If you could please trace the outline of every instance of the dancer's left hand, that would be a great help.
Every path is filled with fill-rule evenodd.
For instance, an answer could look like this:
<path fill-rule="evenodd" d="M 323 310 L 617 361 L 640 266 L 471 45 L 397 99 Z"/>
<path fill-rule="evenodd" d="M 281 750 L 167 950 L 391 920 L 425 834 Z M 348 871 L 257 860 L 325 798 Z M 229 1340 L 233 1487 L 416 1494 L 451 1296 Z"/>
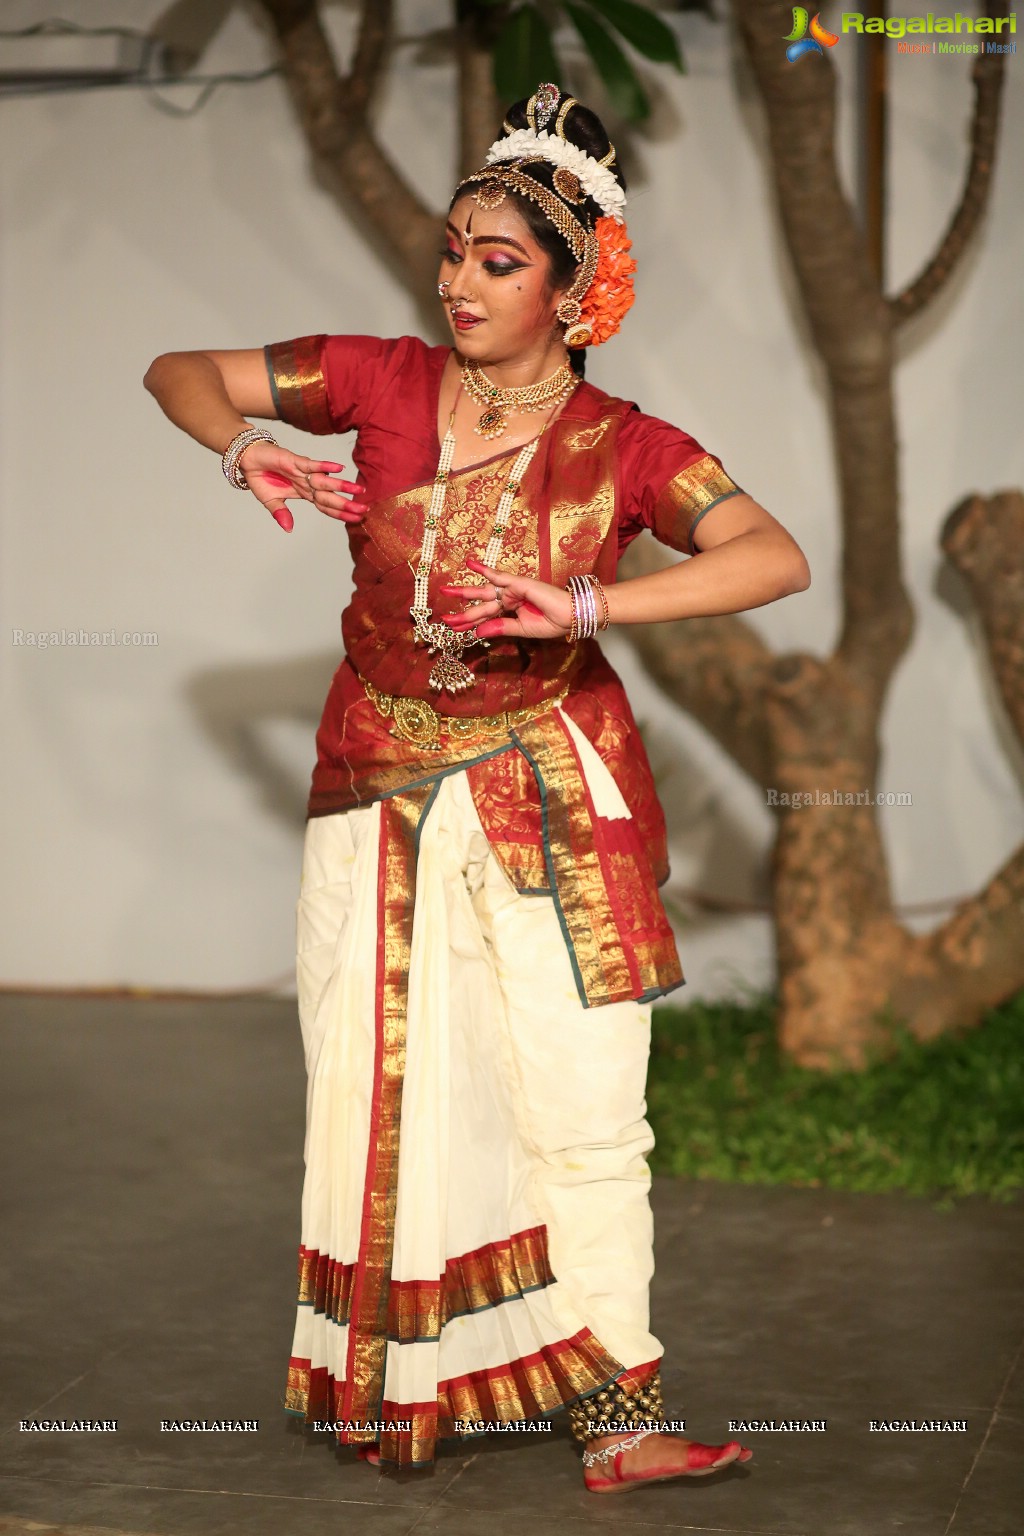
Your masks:
<path fill-rule="evenodd" d="M 472 604 L 461 613 L 441 614 L 440 619 L 458 632 L 474 628 L 478 637 L 487 639 L 504 636 L 516 636 L 538 639 L 564 639 L 572 625 L 572 603 L 569 593 L 562 588 L 535 579 L 487 567 L 474 557 L 465 562 L 469 568 L 480 573 L 488 585 L 483 589 L 488 595 L 482 600 L 476 600 L 481 590 L 479 586 L 440 586 L 439 591 L 446 596 L 463 600 Z M 499 596 L 495 597 L 492 588 L 496 588 Z"/>

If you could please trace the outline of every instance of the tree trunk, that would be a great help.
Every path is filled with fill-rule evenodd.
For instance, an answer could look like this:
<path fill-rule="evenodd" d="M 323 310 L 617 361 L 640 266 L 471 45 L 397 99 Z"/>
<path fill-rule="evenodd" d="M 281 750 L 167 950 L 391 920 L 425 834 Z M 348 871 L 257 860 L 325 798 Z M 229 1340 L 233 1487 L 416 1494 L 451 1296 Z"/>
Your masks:
<path fill-rule="evenodd" d="M 501 110 L 494 84 L 493 50 L 499 22 L 504 18 L 506 7 L 496 5 L 482 11 L 479 5 L 462 4 L 457 6 L 456 53 L 459 84 L 459 179 L 468 176 L 483 166 L 487 149 L 501 132 Z"/>
<path fill-rule="evenodd" d="M 900 1021 L 921 1039 L 977 1024 L 985 1010 L 1024 986 L 1024 849 L 933 933 L 916 937 L 895 918 L 876 800 L 879 759 L 878 725 L 890 679 L 912 636 L 913 617 L 901 569 L 892 331 L 905 315 L 922 307 L 946 279 L 979 221 L 991 178 L 998 117 L 997 59 L 977 66 L 971 164 L 961 206 L 942 242 L 941 253 L 898 300 L 885 299 L 837 177 L 834 141 L 834 70 L 825 56 L 790 65 L 781 44 L 792 9 L 776 0 L 733 0 L 741 34 L 766 108 L 777 204 L 813 341 L 826 369 L 840 489 L 843 621 L 836 653 L 825 661 L 800 653 L 775 658 L 740 619 L 690 620 L 683 623 L 634 632 L 646 668 L 673 699 L 691 712 L 775 800 L 779 826 L 770 861 L 780 994 L 780 1045 L 795 1061 L 814 1068 L 857 1067 L 887 1051 Z M 1024 501 L 1010 492 L 992 499 L 970 498 L 948 519 L 942 544 L 969 582 L 983 611 L 995 668 L 1012 723 L 1024 735 Z M 635 544 L 622 574 L 663 562 Z"/>

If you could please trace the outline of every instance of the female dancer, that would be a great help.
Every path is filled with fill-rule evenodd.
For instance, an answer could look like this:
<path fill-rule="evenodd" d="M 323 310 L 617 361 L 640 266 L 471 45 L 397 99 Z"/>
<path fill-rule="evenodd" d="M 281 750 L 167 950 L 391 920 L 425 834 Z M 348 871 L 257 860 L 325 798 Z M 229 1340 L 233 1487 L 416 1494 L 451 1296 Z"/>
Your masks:
<path fill-rule="evenodd" d="M 792 538 L 690 435 L 582 381 L 582 349 L 612 336 L 633 300 L 623 178 L 600 120 L 552 84 L 512 108 L 483 168 L 455 189 L 437 283 L 453 344 L 321 334 L 250 350 L 164 354 L 145 382 L 174 423 L 223 457 L 224 472 L 290 531 L 295 497 L 348 525 L 355 591 L 341 619 L 344 647 L 318 730 L 297 915 L 299 1012 L 309 1079 L 297 1315 L 285 1407 L 378 1463 L 430 1465 L 440 1438 L 469 1438 L 492 1424 L 537 1426 L 566 1407 L 590 1489 L 606 1493 L 712 1470 L 751 1455 L 736 1442 L 710 1447 L 673 1433 L 661 1407 L 659 1340 L 648 1330 L 653 1244 L 645 1091 L 652 1000 L 685 982 L 658 888 L 668 875 L 665 823 L 646 754 L 621 684 L 594 637 L 604 627 L 748 610 L 809 586 L 808 563 Z M 356 482 L 337 478 L 343 466 L 281 448 L 252 415 L 320 435 L 356 430 Z M 689 558 L 655 574 L 616 583 L 620 553 L 644 528 Z"/>

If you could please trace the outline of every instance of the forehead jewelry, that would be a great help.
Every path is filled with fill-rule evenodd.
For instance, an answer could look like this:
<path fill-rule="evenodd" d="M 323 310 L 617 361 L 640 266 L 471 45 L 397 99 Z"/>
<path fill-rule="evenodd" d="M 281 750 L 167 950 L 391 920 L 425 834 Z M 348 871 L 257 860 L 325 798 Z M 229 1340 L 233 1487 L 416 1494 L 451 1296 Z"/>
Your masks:
<path fill-rule="evenodd" d="M 483 211 L 491 211 L 499 206 L 504 202 L 506 195 L 505 189 L 501 181 L 496 178 L 489 178 L 478 185 L 474 193 L 474 199 Z"/>

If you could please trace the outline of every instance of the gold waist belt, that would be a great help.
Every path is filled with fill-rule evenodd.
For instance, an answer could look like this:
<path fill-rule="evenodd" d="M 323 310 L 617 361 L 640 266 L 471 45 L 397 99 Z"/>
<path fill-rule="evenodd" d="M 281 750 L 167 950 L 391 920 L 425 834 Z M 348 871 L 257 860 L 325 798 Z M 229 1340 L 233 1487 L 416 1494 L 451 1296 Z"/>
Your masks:
<path fill-rule="evenodd" d="M 565 698 L 569 690 L 567 685 L 559 695 L 536 705 L 483 716 L 447 716 L 439 714 L 428 702 L 417 698 L 389 695 L 376 688 L 369 680 L 359 675 L 364 690 L 382 717 L 394 719 L 394 734 L 425 748 L 439 750 L 461 743 L 472 743 L 506 735 L 511 728 L 551 709 Z"/>

